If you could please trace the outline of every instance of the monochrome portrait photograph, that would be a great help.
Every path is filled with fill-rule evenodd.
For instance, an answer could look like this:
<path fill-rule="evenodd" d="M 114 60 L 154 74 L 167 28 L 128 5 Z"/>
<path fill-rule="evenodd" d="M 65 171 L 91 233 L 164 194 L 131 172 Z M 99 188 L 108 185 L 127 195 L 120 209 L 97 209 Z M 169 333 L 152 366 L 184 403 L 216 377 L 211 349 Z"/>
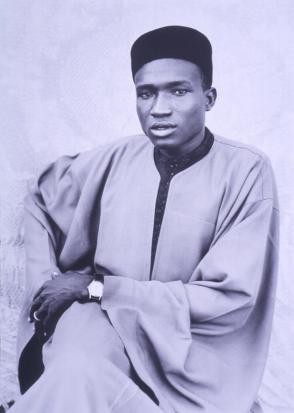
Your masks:
<path fill-rule="evenodd" d="M 294 62 L 293 33 L 294 3 L 290 0 L 182 0 L 101 0 L 3 1 L 0 5 L 0 106 L 0 413 L 294 413 L 294 298 L 293 279 L 294 257 L 294 124 Z"/>

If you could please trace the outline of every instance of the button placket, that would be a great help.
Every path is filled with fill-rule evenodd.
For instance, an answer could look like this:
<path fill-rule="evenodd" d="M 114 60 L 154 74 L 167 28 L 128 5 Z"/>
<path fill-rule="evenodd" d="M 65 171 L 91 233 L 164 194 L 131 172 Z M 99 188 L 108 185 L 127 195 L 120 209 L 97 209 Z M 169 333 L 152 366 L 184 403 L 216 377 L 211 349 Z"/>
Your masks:
<path fill-rule="evenodd" d="M 155 163 L 161 177 L 157 195 L 154 216 L 154 222 L 152 242 L 151 257 L 150 278 L 152 273 L 158 241 L 166 206 L 170 183 L 174 176 L 178 173 L 184 170 L 200 160 L 209 152 L 214 142 L 214 137 L 206 127 L 204 139 L 202 142 L 192 153 L 180 158 L 168 158 L 162 154 L 158 148 L 155 148 L 154 153 L 154 157 Z"/>
<path fill-rule="evenodd" d="M 155 257 L 158 241 L 162 224 L 164 213 L 168 195 L 168 191 L 171 179 L 171 175 L 169 172 L 167 178 L 165 173 L 165 178 L 161 180 L 158 189 L 155 208 L 154 220 L 153 235 L 152 240 L 151 261 L 150 276 L 151 276 L 153 268 Z"/>

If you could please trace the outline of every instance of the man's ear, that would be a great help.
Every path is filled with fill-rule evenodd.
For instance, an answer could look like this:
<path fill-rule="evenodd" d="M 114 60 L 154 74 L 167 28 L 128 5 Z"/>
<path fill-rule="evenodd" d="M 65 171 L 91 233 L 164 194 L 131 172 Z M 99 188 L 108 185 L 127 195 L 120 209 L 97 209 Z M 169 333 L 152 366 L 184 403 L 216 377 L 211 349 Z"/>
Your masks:
<path fill-rule="evenodd" d="M 206 90 L 205 89 L 206 102 L 205 109 L 206 111 L 210 111 L 213 107 L 215 103 L 217 96 L 217 92 L 216 88 L 212 87 Z"/>

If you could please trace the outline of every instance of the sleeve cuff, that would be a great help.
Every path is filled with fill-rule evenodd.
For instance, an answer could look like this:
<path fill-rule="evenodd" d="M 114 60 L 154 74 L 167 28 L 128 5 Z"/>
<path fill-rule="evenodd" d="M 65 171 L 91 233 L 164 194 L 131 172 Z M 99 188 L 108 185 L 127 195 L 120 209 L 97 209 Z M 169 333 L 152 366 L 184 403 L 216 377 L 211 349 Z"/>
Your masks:
<path fill-rule="evenodd" d="M 135 295 L 136 285 L 137 281 L 129 278 L 116 276 L 104 276 L 104 286 L 103 293 L 101 301 L 101 305 L 102 309 L 106 310 L 117 307 L 125 306 L 129 306 L 134 307 L 136 294 Z"/>

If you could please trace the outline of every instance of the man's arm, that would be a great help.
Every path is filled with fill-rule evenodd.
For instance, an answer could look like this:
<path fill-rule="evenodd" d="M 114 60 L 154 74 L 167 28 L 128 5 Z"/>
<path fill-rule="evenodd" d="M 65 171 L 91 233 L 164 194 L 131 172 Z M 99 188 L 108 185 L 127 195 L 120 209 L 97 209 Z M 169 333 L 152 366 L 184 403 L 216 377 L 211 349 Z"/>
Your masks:
<path fill-rule="evenodd" d="M 147 382 L 154 370 L 158 371 L 166 385 L 186 400 L 193 400 L 193 404 L 199 406 L 199 411 L 220 412 L 246 412 L 251 409 L 259 387 L 267 355 L 273 315 L 277 274 L 279 226 L 279 219 L 275 191 L 270 191 L 272 177 L 269 169 L 265 166 L 253 181 L 252 196 L 242 196 L 230 206 L 218 228 L 209 250 L 198 264 L 187 283 L 183 283 L 179 273 L 179 280 L 170 282 L 150 281 L 138 281 L 122 277 L 109 276 L 105 277 L 102 307 L 107 313 L 112 324 L 122 340 L 131 359 L 147 384 L 152 388 L 152 381 Z M 260 176 L 264 177 L 260 191 Z"/>
<path fill-rule="evenodd" d="M 163 283 L 159 281 L 138 281 L 124 277 L 106 276 L 104 283 L 104 294 L 102 300 L 102 307 L 111 312 L 119 308 L 131 309 L 139 313 L 153 314 L 155 319 L 162 322 L 162 329 L 165 324 L 174 324 L 181 311 L 190 316 L 186 320 L 192 333 L 211 335 L 222 335 L 238 330 L 245 324 L 261 294 L 271 291 L 276 278 L 278 246 L 278 212 L 273 205 L 273 200 L 267 199 L 243 206 L 242 212 L 231 227 L 224 234 L 210 249 L 198 265 L 193 274 L 189 283 L 184 284 L 180 281 L 176 281 Z"/>
<path fill-rule="evenodd" d="M 63 243 L 73 217 L 75 208 L 79 200 L 80 192 L 80 184 L 71 168 L 77 156 L 74 157 L 63 157 L 47 167 L 35 183 L 30 187 L 30 191 L 25 200 L 24 223 L 24 242 L 26 258 L 26 267 L 25 292 L 20 326 L 19 345 L 20 351 L 32 332 L 32 328 L 25 328 L 21 325 L 24 319 L 34 321 L 38 318 L 40 322 L 35 323 L 38 332 L 42 334 L 49 329 L 50 320 L 62 312 L 76 299 L 83 299 L 87 292 L 86 288 L 93 278 L 90 265 L 78 269 L 79 274 L 60 270 L 58 263 L 58 252 Z M 57 211 L 60 224 L 52 220 L 48 208 Z M 63 202 L 65 206 L 64 212 L 60 207 Z"/>
<path fill-rule="evenodd" d="M 75 272 L 77 271 L 62 273 L 58 268 L 55 254 L 50 235 L 41 223 L 26 210 L 24 219 L 25 231 L 26 267 L 27 278 L 26 287 L 27 294 L 26 297 L 28 319 L 32 322 L 36 322 L 36 331 L 41 334 L 49 335 L 56 320 L 74 301 L 87 302 L 89 295 L 87 287 L 94 278 L 94 274 Z"/>
<path fill-rule="evenodd" d="M 228 186 L 224 201 L 218 216 L 214 237 L 208 250 L 191 274 L 188 283 L 183 284 L 181 273 L 177 282 L 137 281 L 120 277 L 105 277 L 104 296 L 102 302 L 104 308 L 114 308 L 118 305 L 134 308 L 141 306 L 148 305 L 148 311 L 152 311 L 151 307 L 156 307 L 156 296 L 161 297 L 158 301 L 159 306 L 164 294 L 173 301 L 172 297 L 181 301 L 184 308 L 189 310 L 189 318 L 191 331 L 211 335 L 225 334 L 238 329 L 244 324 L 255 306 L 261 294 L 267 291 L 273 291 L 277 271 L 279 231 L 279 218 L 277 197 L 275 183 L 270 163 L 267 159 L 261 159 L 248 170 L 238 186 L 233 188 Z"/>

